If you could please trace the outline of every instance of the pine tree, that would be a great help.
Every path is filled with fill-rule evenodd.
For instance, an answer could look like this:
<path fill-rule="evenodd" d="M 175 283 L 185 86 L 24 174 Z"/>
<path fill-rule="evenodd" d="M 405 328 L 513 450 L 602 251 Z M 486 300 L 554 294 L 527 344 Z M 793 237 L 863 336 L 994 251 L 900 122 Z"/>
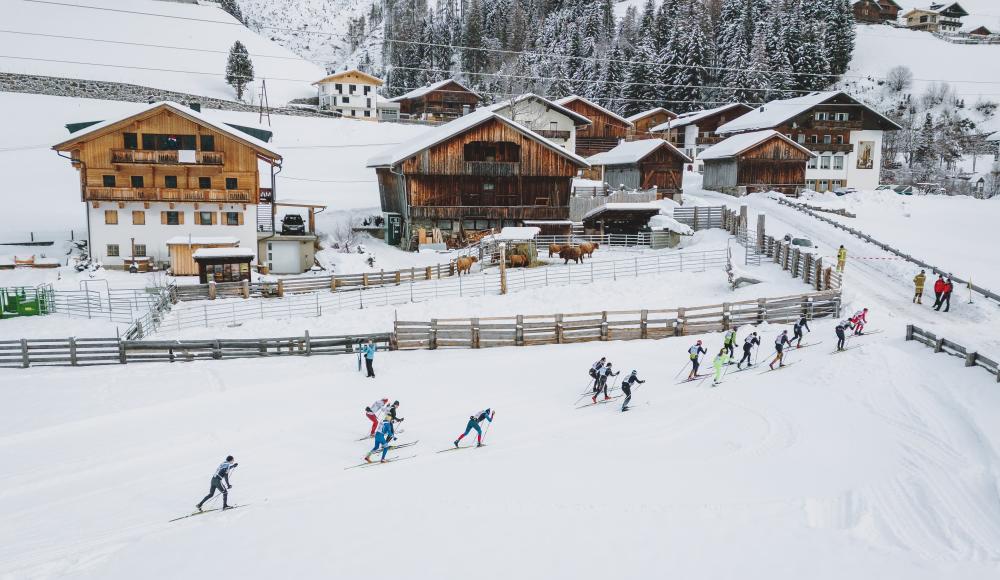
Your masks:
<path fill-rule="evenodd" d="M 603 68 L 598 101 L 604 107 L 619 114 L 624 111 L 622 98 L 623 96 L 624 66 L 621 61 L 625 58 L 620 47 L 616 42 L 608 55 L 608 59 Z"/>
<path fill-rule="evenodd" d="M 746 101 L 754 97 L 753 92 L 743 89 L 748 86 L 749 76 L 753 73 L 751 55 L 757 25 L 764 13 L 762 0 L 726 0 L 722 8 L 718 44 L 718 63 L 722 69 L 719 76 L 719 84 L 726 87 L 719 96 L 726 100 L 735 101 Z"/>
<path fill-rule="evenodd" d="M 704 87 L 710 79 L 710 70 L 706 67 L 710 64 L 711 44 L 708 33 L 710 24 L 706 5 L 700 0 L 681 0 L 678 9 L 678 28 L 675 45 L 675 61 L 688 66 L 676 67 L 669 81 L 676 86 L 670 91 L 673 97 L 665 106 L 676 112 L 685 112 L 701 108 L 699 102 L 706 99 Z"/>
<path fill-rule="evenodd" d="M 248 84 L 254 80 L 254 72 L 253 65 L 246 48 L 238 39 L 233 45 L 230 50 L 226 68 L 226 82 L 236 90 L 236 95 L 238 100 L 242 100 L 245 91 Z"/>
<path fill-rule="evenodd" d="M 233 16 L 237 20 L 245 25 L 246 22 L 239 6 L 236 0 L 221 0 L 221 9 Z"/>
<path fill-rule="evenodd" d="M 626 115 L 630 115 L 640 112 L 653 106 L 656 99 L 655 89 L 648 84 L 651 76 L 652 64 L 657 57 L 654 51 L 652 36 L 646 35 L 640 39 L 632 57 L 632 61 L 628 68 L 624 93 L 623 109 Z"/>
<path fill-rule="evenodd" d="M 462 52 L 461 64 L 463 70 L 473 73 L 482 72 L 486 67 L 486 52 L 477 48 L 483 47 L 483 34 L 482 25 L 483 21 L 482 8 L 479 0 L 469 0 L 466 8 L 462 34 L 462 45 L 466 47 Z"/>
<path fill-rule="evenodd" d="M 831 72 L 835 75 L 841 75 L 846 72 L 852 57 L 855 41 L 855 32 L 852 5 L 850 0 L 826 0 L 828 4 L 828 22 L 826 43 L 830 53 L 830 63 Z"/>
<path fill-rule="evenodd" d="M 797 32 L 790 25 L 789 14 L 795 14 L 790 8 L 788 0 L 777 0 L 768 18 L 766 30 L 764 34 L 765 51 L 767 56 L 768 80 L 768 93 L 758 95 L 761 101 L 787 98 L 793 96 L 792 90 L 794 86 L 793 70 L 791 56 L 793 50 L 792 43 L 796 42 Z"/>
<path fill-rule="evenodd" d="M 825 24 L 819 18 L 807 18 L 802 25 L 800 38 L 803 39 L 797 48 L 796 58 L 793 63 L 793 67 L 796 74 L 796 89 L 804 91 L 815 91 L 827 89 L 831 81 L 830 75 L 830 65 L 825 44 Z"/>

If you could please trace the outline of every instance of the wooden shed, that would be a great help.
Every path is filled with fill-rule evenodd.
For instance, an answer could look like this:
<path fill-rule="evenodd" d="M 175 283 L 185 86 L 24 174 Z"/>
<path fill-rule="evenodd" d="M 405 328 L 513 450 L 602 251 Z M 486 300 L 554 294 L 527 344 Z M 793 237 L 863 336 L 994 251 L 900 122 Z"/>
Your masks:
<path fill-rule="evenodd" d="M 666 123 L 677 118 L 677 114 L 669 110 L 662 107 L 658 107 L 635 114 L 626 118 L 633 126 L 629 133 L 629 139 L 643 139 L 660 138 L 663 136 L 652 131 L 652 128 Z"/>
<path fill-rule="evenodd" d="M 692 160 L 664 139 L 645 139 L 630 142 L 624 142 L 609 151 L 592 156 L 587 159 L 590 164 L 600 170 L 600 179 L 612 189 L 643 190 L 657 188 L 657 192 L 673 197 L 681 195 L 684 165 Z"/>
<path fill-rule="evenodd" d="M 165 242 L 168 249 L 172 276 L 191 276 L 199 274 L 199 270 L 193 256 L 197 250 L 204 248 L 234 248 L 239 245 L 240 239 L 235 237 L 217 236 L 176 236 L 169 239 Z"/>
<path fill-rule="evenodd" d="M 200 248 L 194 252 L 193 257 L 198 266 L 198 272 L 200 283 L 204 284 L 210 282 L 238 282 L 244 280 L 251 281 L 250 264 L 255 256 L 254 248 L 246 248 L 234 247 L 230 248 L 218 247 L 216 248 Z"/>
<path fill-rule="evenodd" d="M 795 194 L 805 186 L 806 163 L 816 154 L 774 130 L 764 130 L 732 136 L 705 150 L 699 156 L 704 163 L 703 188 L 730 194 L 753 191 L 776 190 L 788 194 Z"/>
<path fill-rule="evenodd" d="M 429 119 L 452 119 L 474 111 L 483 97 L 453 79 L 447 79 L 427 86 L 418 88 L 402 95 L 388 100 L 399 104 L 399 112 L 402 117 Z"/>
<path fill-rule="evenodd" d="M 611 150 L 622 140 L 626 139 L 633 126 L 627 119 L 580 96 L 573 95 L 555 101 L 560 105 L 582 115 L 591 121 L 591 125 L 577 129 L 576 138 L 576 152 L 585 157 Z"/>
<path fill-rule="evenodd" d="M 596 235 L 635 235 L 644 231 L 648 231 L 648 224 L 651 218 L 659 214 L 660 206 L 654 203 L 646 202 L 627 202 L 623 203 L 609 203 L 591 210 L 582 218 L 585 233 Z"/>

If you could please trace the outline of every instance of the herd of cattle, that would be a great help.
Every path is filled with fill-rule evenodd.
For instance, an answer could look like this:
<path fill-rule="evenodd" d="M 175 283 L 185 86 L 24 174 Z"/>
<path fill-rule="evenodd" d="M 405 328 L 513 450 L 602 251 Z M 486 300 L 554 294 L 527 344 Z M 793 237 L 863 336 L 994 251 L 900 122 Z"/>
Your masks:
<path fill-rule="evenodd" d="M 567 264 L 571 260 L 578 264 L 582 262 L 585 257 L 592 258 L 594 252 L 599 248 L 599 243 L 583 242 L 578 245 L 565 245 L 551 244 L 548 248 L 548 254 L 550 258 L 557 255 Z M 468 257 L 461 257 L 456 260 L 456 267 L 458 275 L 471 273 L 472 265 L 478 261 L 478 257 L 470 256 Z M 531 262 L 527 256 L 514 253 L 507 255 L 507 262 L 509 267 L 528 267 Z"/>

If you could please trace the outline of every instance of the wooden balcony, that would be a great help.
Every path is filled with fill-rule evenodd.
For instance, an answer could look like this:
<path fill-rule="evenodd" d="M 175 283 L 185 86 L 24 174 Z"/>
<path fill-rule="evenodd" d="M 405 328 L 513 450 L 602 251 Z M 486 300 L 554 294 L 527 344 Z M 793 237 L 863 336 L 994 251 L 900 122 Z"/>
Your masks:
<path fill-rule="evenodd" d="M 249 190 L 189 189 L 163 188 L 130 188 L 108 187 L 86 187 L 86 201 L 134 201 L 201 202 L 252 203 L 256 203 L 253 192 Z"/>
<path fill-rule="evenodd" d="M 111 162 L 117 164 L 165 164 L 224 165 L 224 154 L 220 151 L 194 151 L 194 161 L 180 161 L 179 150 L 147 150 L 125 149 L 111 149 Z"/>
<path fill-rule="evenodd" d="M 818 152 L 850 153 L 854 149 L 853 144 L 846 143 L 842 144 L 824 143 L 806 143 L 802 145 L 811 151 Z"/>
<path fill-rule="evenodd" d="M 464 166 L 464 173 L 467 175 L 472 175 L 502 177 L 516 176 L 520 174 L 520 162 L 476 161 L 465 161 Z"/>
<path fill-rule="evenodd" d="M 811 126 L 816 129 L 843 130 L 859 130 L 863 129 L 863 121 L 858 119 L 854 120 L 823 120 L 811 119 Z"/>
<path fill-rule="evenodd" d="M 569 206 L 497 206 L 479 205 L 471 206 L 463 205 L 461 206 L 411 206 L 409 215 L 414 219 L 461 219 L 467 217 L 490 219 L 569 219 Z"/>
<path fill-rule="evenodd" d="M 559 130 L 537 130 L 534 132 L 547 139 L 558 139 L 565 140 L 569 139 L 571 135 L 571 131 Z"/>

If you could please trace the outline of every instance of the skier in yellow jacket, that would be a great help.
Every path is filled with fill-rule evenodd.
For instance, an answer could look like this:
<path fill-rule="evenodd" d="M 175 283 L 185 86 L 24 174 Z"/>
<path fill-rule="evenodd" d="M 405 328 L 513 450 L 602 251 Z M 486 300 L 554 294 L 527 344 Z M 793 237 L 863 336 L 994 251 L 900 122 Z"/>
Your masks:
<path fill-rule="evenodd" d="M 913 281 L 915 288 L 915 292 L 913 300 L 913 303 L 922 304 L 922 295 L 925 283 L 926 278 L 925 271 L 921 270 L 919 274 L 914 277 Z"/>

